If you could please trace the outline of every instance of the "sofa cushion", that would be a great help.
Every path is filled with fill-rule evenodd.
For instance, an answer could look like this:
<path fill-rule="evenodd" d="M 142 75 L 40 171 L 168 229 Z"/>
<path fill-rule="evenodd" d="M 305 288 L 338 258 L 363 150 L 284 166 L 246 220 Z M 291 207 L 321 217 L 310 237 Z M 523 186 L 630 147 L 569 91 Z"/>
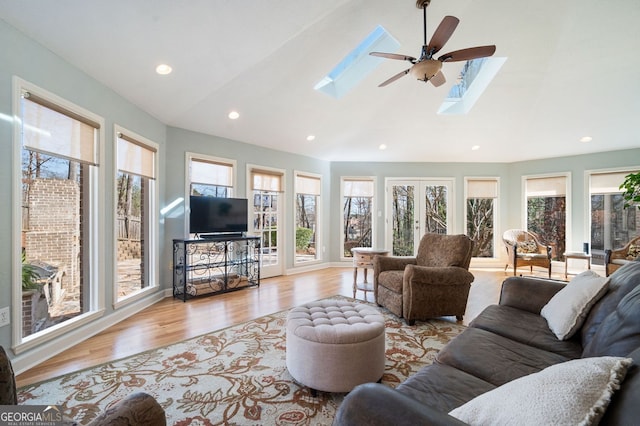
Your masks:
<path fill-rule="evenodd" d="M 494 385 L 462 371 L 446 365 L 436 363 L 425 367 L 399 385 L 396 389 L 400 392 L 424 404 L 437 409 L 445 413 L 471 400 L 477 396 L 494 389 Z"/>
<path fill-rule="evenodd" d="M 614 311 L 623 297 L 640 284 L 640 262 L 629 262 L 628 264 L 620 268 L 610 275 L 610 279 L 607 292 L 592 308 L 583 325 L 581 330 L 582 344 L 586 347 L 606 317 Z"/>
<path fill-rule="evenodd" d="M 551 365 L 570 360 L 567 357 L 530 346 L 484 330 L 470 327 L 447 344 L 437 355 L 436 361 L 464 371 L 494 385 L 498 386 L 520 377 L 537 372 Z"/>
<path fill-rule="evenodd" d="M 640 285 L 625 296 L 620 302 L 616 310 L 609 314 L 601 324 L 598 330 L 588 344 L 584 347 L 583 357 L 588 357 L 608 355 L 617 356 L 626 356 L 640 346 Z"/>
<path fill-rule="evenodd" d="M 600 426 L 615 425 L 630 425 L 637 424 L 640 414 L 640 404 L 638 404 L 638 395 L 640 395 L 640 348 L 632 352 L 629 357 L 634 360 L 634 364 L 629 368 L 619 391 L 615 393 L 609 406 L 606 411 L 604 416 L 600 423 Z"/>
<path fill-rule="evenodd" d="M 578 337 L 563 341 L 558 339 L 549 328 L 546 320 L 537 314 L 505 305 L 491 305 L 483 310 L 468 326 L 479 328 L 534 347 L 559 354 L 569 358 L 581 358 L 583 348 Z"/>
<path fill-rule="evenodd" d="M 591 308 L 606 292 L 609 279 L 601 276 L 591 270 L 587 270 L 573 278 L 567 286 L 554 295 L 548 303 L 541 309 L 541 316 L 547 320 L 549 327 L 560 340 L 565 340 L 572 337 L 575 332 L 581 327 Z"/>
<path fill-rule="evenodd" d="M 449 414 L 471 425 L 505 424 L 530 425 L 559 425 L 564 424 L 597 425 L 609 403 L 614 392 L 619 389 L 627 370 L 633 360 L 628 358 L 609 357 L 577 359 L 551 366 L 538 373 L 523 377 L 482 395 L 464 405 L 453 410 Z"/>

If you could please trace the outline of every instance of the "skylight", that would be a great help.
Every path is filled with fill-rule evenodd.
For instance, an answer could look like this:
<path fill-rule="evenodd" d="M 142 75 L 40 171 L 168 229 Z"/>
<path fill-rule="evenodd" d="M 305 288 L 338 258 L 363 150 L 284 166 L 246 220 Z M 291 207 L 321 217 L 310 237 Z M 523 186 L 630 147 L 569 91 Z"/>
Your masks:
<path fill-rule="evenodd" d="M 488 86 L 504 63 L 507 58 L 501 57 L 486 57 L 468 61 L 465 63 L 458 79 L 458 83 L 451 88 L 447 97 L 438 110 L 438 114 L 447 115 L 460 115 L 467 114 Z"/>
<path fill-rule="evenodd" d="M 381 58 L 369 56 L 369 52 L 374 51 L 396 52 L 401 44 L 395 39 L 381 26 L 377 26 L 369 35 L 320 81 L 314 87 L 315 90 L 320 91 L 338 99 L 342 97 L 358 84 L 376 67 L 383 61 Z"/>

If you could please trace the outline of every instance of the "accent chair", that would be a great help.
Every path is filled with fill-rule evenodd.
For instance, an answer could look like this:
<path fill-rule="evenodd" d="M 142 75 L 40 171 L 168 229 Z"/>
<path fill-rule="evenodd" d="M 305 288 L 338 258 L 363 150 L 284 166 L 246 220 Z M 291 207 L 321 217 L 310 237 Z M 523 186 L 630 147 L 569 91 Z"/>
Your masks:
<path fill-rule="evenodd" d="M 472 253 L 473 241 L 465 235 L 447 235 L 428 233 L 421 238 L 416 257 L 396 256 L 375 256 L 374 261 L 374 291 L 376 303 L 406 321 L 411 326 L 417 321 L 443 316 L 455 315 L 457 320 L 461 321 L 465 312 L 471 283 L 475 278 L 468 270 Z"/>

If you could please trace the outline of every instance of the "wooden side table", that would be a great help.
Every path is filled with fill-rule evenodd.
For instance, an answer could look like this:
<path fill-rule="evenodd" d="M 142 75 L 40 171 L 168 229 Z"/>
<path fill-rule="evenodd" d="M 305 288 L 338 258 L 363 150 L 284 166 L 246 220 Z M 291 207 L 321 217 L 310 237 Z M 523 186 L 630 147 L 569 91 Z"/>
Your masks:
<path fill-rule="evenodd" d="M 386 256 L 390 253 L 388 250 L 360 247 L 356 247 L 351 249 L 353 256 L 354 275 L 353 290 L 353 297 L 356 298 L 356 292 L 359 290 L 364 292 L 365 300 L 368 291 L 373 291 L 373 284 L 367 283 L 367 269 L 372 269 L 374 256 L 379 255 Z M 357 278 L 358 268 L 364 268 L 364 282 L 360 283 L 357 282 Z"/>
<path fill-rule="evenodd" d="M 581 259 L 586 260 L 587 264 L 587 267 L 590 271 L 591 267 L 591 254 L 589 254 L 582 252 L 566 252 L 564 253 L 565 263 L 565 279 L 567 278 L 568 274 L 568 260 L 571 259 Z"/>

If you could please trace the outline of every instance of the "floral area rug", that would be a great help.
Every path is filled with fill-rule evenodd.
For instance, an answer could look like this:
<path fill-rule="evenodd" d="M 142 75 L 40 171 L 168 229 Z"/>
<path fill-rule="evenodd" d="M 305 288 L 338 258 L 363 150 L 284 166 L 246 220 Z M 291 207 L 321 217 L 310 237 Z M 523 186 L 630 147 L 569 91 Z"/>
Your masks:
<path fill-rule="evenodd" d="M 31 405 L 61 404 L 64 410 L 64 414 L 82 423 L 86 423 L 111 404 L 134 392 L 143 391 L 153 395 L 164 408 L 170 425 L 331 425 L 335 413 L 345 394 L 318 392 L 314 398 L 307 388 L 296 383 L 286 369 L 285 356 L 287 310 L 184 341 L 19 389 L 19 403 Z M 381 308 L 386 324 L 386 365 L 382 383 L 394 387 L 424 366 L 432 363 L 437 352 L 450 340 L 464 330 L 464 326 L 442 320 L 419 322 L 411 327 Z M 336 295 L 341 300 L 355 300 Z"/>

